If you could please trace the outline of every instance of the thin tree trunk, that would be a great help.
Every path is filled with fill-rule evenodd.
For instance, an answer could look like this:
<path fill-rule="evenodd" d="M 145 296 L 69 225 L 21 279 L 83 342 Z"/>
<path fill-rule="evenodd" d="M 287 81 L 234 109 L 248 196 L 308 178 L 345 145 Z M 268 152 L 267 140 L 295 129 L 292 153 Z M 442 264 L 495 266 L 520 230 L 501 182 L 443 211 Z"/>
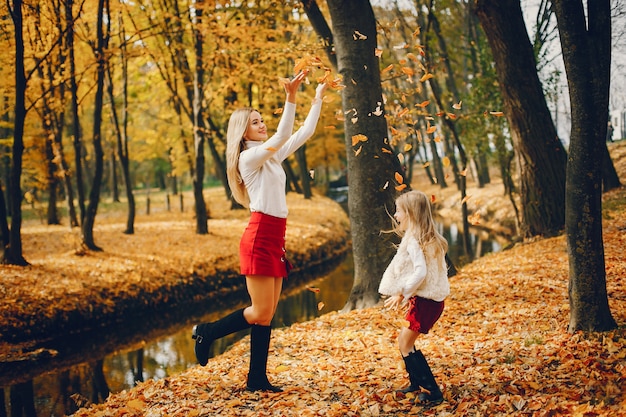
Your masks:
<path fill-rule="evenodd" d="M 96 45 L 94 52 L 97 62 L 97 75 L 94 107 L 93 130 L 93 139 L 95 166 L 94 175 L 91 189 L 89 195 L 89 202 L 85 214 L 84 222 L 82 225 L 82 242 L 89 250 L 101 251 L 102 249 L 95 244 L 93 232 L 99 202 L 103 173 L 103 151 L 101 133 L 104 87 L 106 71 L 106 58 L 105 53 L 108 45 L 109 29 L 104 30 L 104 14 L 105 9 L 109 12 L 108 0 L 98 0 L 97 34 Z"/>
<path fill-rule="evenodd" d="M 15 117 L 12 154 L 12 163 L 9 190 L 11 197 L 11 225 L 9 233 L 9 243 L 5 248 L 2 263 L 18 265 L 28 265 L 28 262 L 24 259 L 22 251 L 21 231 L 22 215 L 21 208 L 22 196 L 21 183 L 22 163 L 24 147 L 23 136 L 26 113 L 25 104 L 25 94 L 27 86 L 24 65 L 23 17 L 21 0 L 14 0 L 11 15 L 15 29 L 15 102 L 14 115 Z"/>

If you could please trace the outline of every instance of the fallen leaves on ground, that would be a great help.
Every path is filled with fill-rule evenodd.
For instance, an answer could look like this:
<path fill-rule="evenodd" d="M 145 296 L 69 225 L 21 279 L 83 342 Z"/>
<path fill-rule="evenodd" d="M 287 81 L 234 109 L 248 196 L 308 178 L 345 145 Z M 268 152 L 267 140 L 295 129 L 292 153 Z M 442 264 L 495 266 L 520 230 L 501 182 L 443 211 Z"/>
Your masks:
<path fill-rule="evenodd" d="M 206 367 L 196 366 L 176 376 L 144 382 L 131 390 L 112 395 L 105 403 L 79 410 L 75 416 L 337 416 L 481 416 L 485 415 L 538 416 L 570 415 L 577 416 L 626 416 L 626 302 L 626 274 L 623 251 L 626 246 L 626 214 L 623 208 L 608 212 L 604 224 L 607 282 L 611 312 L 621 328 L 605 333 L 568 333 L 569 306 L 567 293 L 568 267 L 566 244 L 563 236 L 518 245 L 507 251 L 486 256 L 463 268 L 451 281 L 451 295 L 447 300 L 443 316 L 428 335 L 418 338 L 417 346 L 423 351 L 444 393 L 445 401 L 436 407 L 424 408 L 416 404 L 414 396 L 396 394 L 395 390 L 407 385 L 408 381 L 397 346 L 396 336 L 404 321 L 399 314 L 376 307 L 343 313 L 333 312 L 311 321 L 274 331 L 268 364 L 268 374 L 271 382 L 284 388 L 284 393 L 250 393 L 244 390 L 249 360 L 249 338 L 243 339 L 222 355 L 211 359 Z M 626 189 L 613 191 L 607 198 L 626 199 Z"/>

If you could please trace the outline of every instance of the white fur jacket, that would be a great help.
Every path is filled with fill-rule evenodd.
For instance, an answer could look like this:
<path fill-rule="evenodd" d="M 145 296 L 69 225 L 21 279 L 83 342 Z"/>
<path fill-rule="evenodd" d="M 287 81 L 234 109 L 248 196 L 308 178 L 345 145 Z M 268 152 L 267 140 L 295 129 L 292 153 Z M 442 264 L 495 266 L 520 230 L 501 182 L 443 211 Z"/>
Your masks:
<path fill-rule="evenodd" d="M 415 295 L 436 301 L 442 301 L 449 295 L 450 291 L 445 260 L 444 256 L 437 256 L 434 247 L 427 248 L 428 253 L 425 255 L 417 240 L 411 235 L 405 235 L 402 239 L 396 253 L 384 273 L 379 286 L 379 294 L 391 296 L 402 294 L 405 300 Z"/>

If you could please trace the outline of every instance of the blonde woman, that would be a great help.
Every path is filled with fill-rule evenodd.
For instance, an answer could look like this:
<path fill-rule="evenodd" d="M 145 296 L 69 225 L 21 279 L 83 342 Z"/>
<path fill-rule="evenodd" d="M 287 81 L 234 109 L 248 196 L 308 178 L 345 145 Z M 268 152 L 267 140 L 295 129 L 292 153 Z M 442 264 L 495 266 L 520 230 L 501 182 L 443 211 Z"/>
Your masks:
<path fill-rule="evenodd" d="M 443 312 L 445 299 L 450 293 L 447 268 L 445 260 L 448 244 L 444 237 L 437 232 L 431 209 L 431 204 L 427 196 L 419 191 L 411 191 L 399 196 L 396 200 L 396 210 L 394 216 L 394 232 L 401 236 L 401 241 L 393 258 L 383 275 L 378 292 L 387 297 L 383 306 L 395 311 L 402 306 L 406 311 L 406 316 L 409 326 L 401 329 L 398 338 L 399 348 L 409 375 L 410 386 L 399 391 L 404 393 L 424 390 L 429 391 L 418 393 L 419 402 L 427 405 L 437 404 L 443 401 L 443 395 L 422 352 L 414 347 L 419 334 L 427 334 Z"/>
<path fill-rule="evenodd" d="M 215 322 L 199 324 L 194 327 L 192 336 L 195 340 L 195 351 L 198 362 L 202 365 L 207 365 L 211 342 L 221 337 L 251 327 L 251 347 L 250 364 L 246 389 L 250 391 L 264 391 L 279 392 L 283 390 L 268 381 L 266 370 L 271 331 L 271 322 L 276 310 L 282 288 L 282 280 L 287 277 L 290 267 L 285 251 L 286 220 L 288 212 L 285 193 L 286 175 L 281 164 L 313 135 L 319 118 L 326 83 L 318 85 L 311 108 L 301 128 L 292 134 L 294 125 L 296 105 L 296 92 L 307 74 L 301 71 L 294 78 L 283 83 L 286 94 L 286 101 L 276 133 L 268 139 L 267 128 L 260 113 L 253 108 L 243 108 L 234 111 L 230 118 L 227 133 L 227 170 L 228 180 L 233 196 L 237 201 L 250 209 L 251 216 L 240 242 L 240 273 L 245 276 L 247 289 L 252 304 Z"/>

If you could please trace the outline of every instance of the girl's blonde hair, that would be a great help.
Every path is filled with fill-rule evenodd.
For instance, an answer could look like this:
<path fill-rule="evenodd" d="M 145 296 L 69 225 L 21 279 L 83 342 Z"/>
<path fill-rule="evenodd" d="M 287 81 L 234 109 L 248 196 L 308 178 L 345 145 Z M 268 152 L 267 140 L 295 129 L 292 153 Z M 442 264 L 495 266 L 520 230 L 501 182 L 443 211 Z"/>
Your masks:
<path fill-rule="evenodd" d="M 423 192 L 414 190 L 400 195 L 396 200 L 396 210 L 401 208 L 405 213 L 404 221 L 400 224 L 392 216 L 393 222 L 393 231 L 400 236 L 409 233 L 414 235 L 423 249 L 432 245 L 443 255 L 447 252 L 448 244 L 445 238 L 437 231 L 435 222 L 433 217 L 431 203 L 428 197 Z"/>
<path fill-rule="evenodd" d="M 228 183 L 232 194 L 235 200 L 246 207 L 249 205 L 249 197 L 238 166 L 240 154 L 244 146 L 243 137 L 248 127 L 250 115 L 256 109 L 249 107 L 245 107 L 234 111 L 230 117 L 227 132 L 226 165 Z"/>

